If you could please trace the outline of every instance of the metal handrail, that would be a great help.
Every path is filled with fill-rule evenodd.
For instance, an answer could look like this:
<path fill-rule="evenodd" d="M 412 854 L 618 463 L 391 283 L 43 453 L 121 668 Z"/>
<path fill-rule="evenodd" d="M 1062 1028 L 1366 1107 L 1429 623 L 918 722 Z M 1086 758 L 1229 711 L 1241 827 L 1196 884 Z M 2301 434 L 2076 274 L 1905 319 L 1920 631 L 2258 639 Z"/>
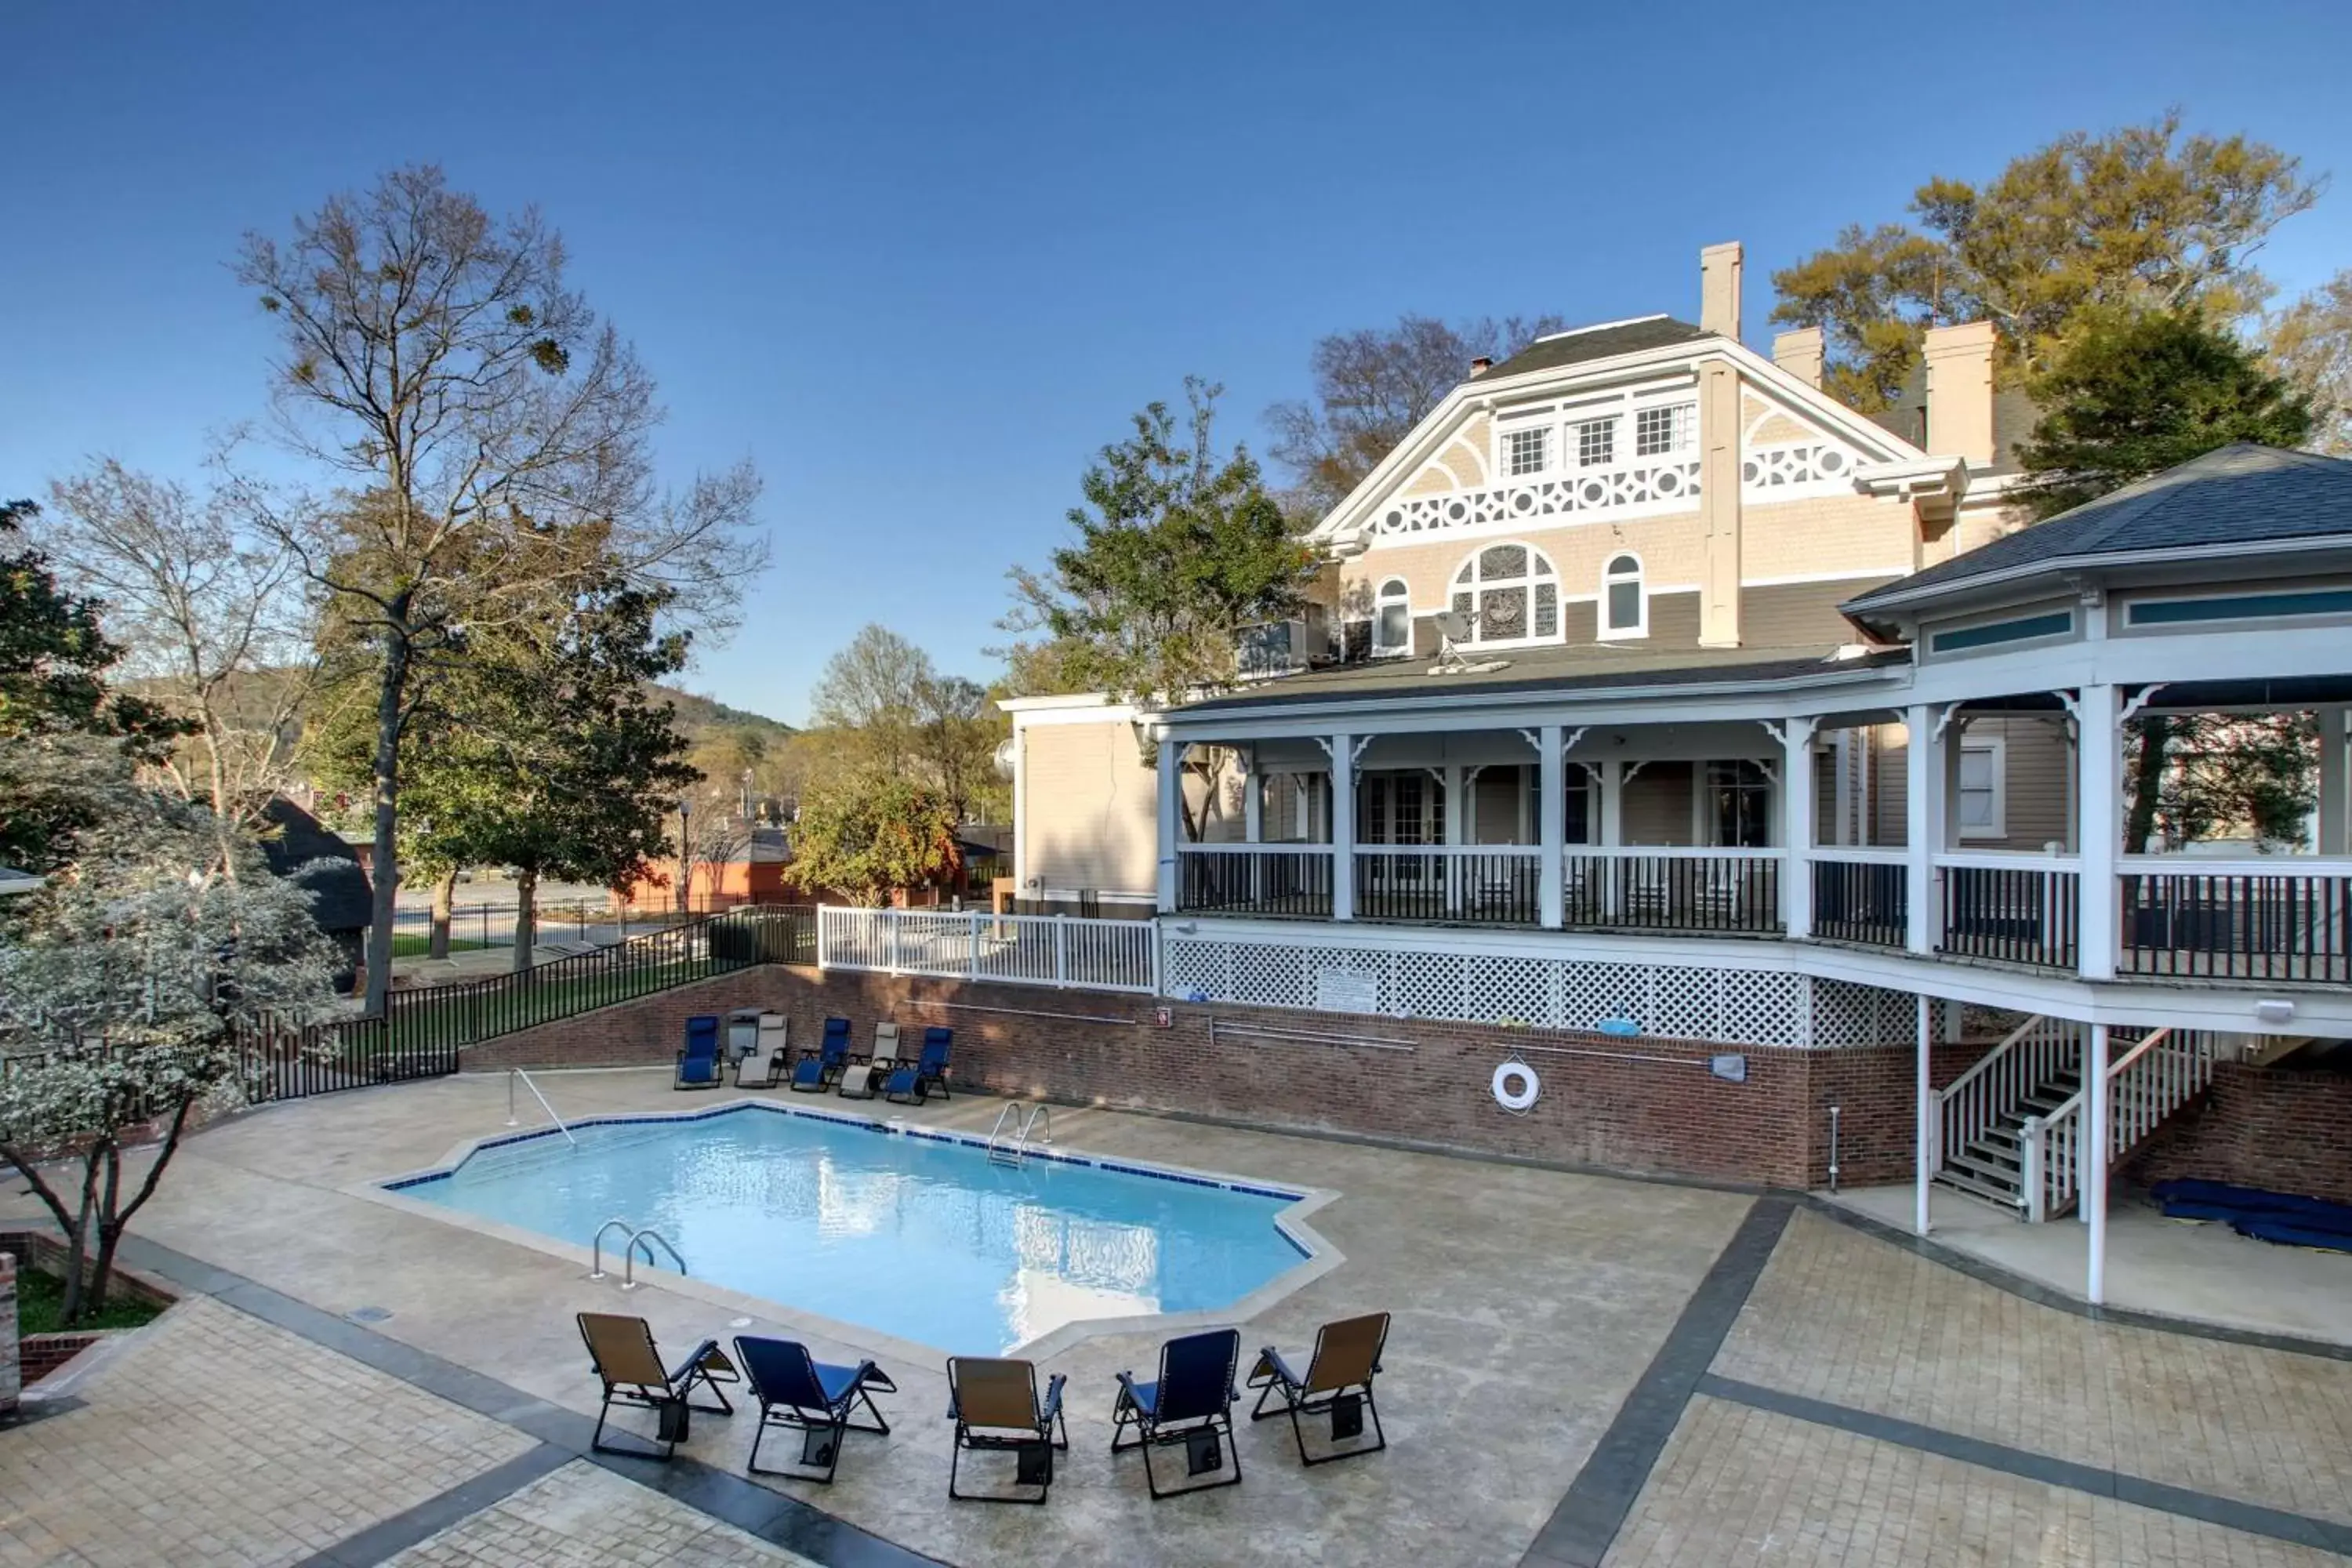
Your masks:
<path fill-rule="evenodd" d="M 1003 1107 L 986 1144 L 986 1156 L 992 1162 L 1007 1157 L 1016 1165 L 1024 1163 L 1030 1142 L 1051 1143 L 1050 1107 L 1043 1101 L 1025 1106 L 1018 1102 L 1008 1102 Z M 1042 1135 L 1032 1137 L 1042 1121 L 1045 1130 Z"/>
<path fill-rule="evenodd" d="M 592 1243 L 592 1279 L 601 1279 L 605 1277 L 601 1261 L 601 1243 L 604 1235 L 614 1228 L 620 1229 L 625 1235 L 625 1250 L 632 1245 L 635 1234 L 630 1223 L 625 1218 L 614 1217 L 606 1221 L 599 1227 Z"/>
<path fill-rule="evenodd" d="M 685 1276 L 688 1271 L 682 1257 L 672 1244 L 657 1231 L 646 1226 L 632 1233 L 625 1257 L 625 1277 L 622 1288 L 625 1291 L 637 1288 L 634 1277 L 634 1261 L 637 1247 L 644 1244 L 649 1266 L 658 1266 L 657 1259 L 654 1257 L 649 1241 L 657 1241 L 668 1252 L 679 1273 Z"/>
<path fill-rule="evenodd" d="M 514 1092 L 515 1079 L 520 1079 L 538 1100 L 552 1122 L 572 1146 L 577 1148 L 577 1140 L 525 1070 L 519 1068 L 510 1068 L 509 1088 L 509 1116 L 506 1125 L 511 1127 L 519 1126 Z"/>

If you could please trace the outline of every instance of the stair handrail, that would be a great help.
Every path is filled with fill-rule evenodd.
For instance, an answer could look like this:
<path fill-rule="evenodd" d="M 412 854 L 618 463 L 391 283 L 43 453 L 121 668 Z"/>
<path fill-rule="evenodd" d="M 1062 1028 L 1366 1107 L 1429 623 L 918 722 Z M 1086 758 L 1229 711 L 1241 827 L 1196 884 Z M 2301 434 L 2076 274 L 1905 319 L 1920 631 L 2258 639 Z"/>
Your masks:
<path fill-rule="evenodd" d="M 2062 1053 L 2070 1054 L 2075 1044 L 2071 1032 L 2082 1026 L 2064 1019 L 2038 1015 L 2029 1018 L 1942 1089 L 1931 1091 L 1937 1111 L 1931 1122 L 1940 1141 L 1934 1158 L 1939 1166 L 1948 1152 L 1963 1149 L 1990 1128 L 2003 1111 L 2018 1103 L 2047 1077 Z"/>
<path fill-rule="evenodd" d="M 625 1249 L 630 1244 L 633 1229 L 630 1222 L 625 1218 L 616 1216 L 606 1221 L 598 1229 L 592 1242 L 592 1279 L 601 1279 L 605 1277 L 601 1261 L 601 1247 L 604 1237 L 616 1227 L 624 1233 Z"/>
<path fill-rule="evenodd" d="M 2210 1036 L 2202 1031 L 2181 1031 L 2167 1026 L 2153 1030 L 2107 1064 L 2107 1167 L 2132 1149 L 2174 1111 L 2210 1083 L 2216 1055 Z M 2040 1191 L 2028 1191 L 2028 1219 L 2040 1220 L 2062 1211 L 2078 1194 L 2090 1173 L 2084 1167 L 2092 1156 L 2084 1135 L 2084 1091 L 2082 1088 L 2041 1119 L 2027 1118 L 2020 1131 L 2023 1167 L 2041 1172 Z M 2124 1079 L 2161 1049 L 2155 1061 L 2184 1058 L 2153 1097 L 2119 1097 L 2116 1090 Z"/>
<path fill-rule="evenodd" d="M 669 1255 L 680 1274 L 685 1276 L 688 1271 L 681 1254 L 662 1234 L 651 1227 L 642 1227 L 631 1233 L 625 1255 L 625 1275 L 622 1289 L 626 1290 L 636 1289 L 636 1283 L 634 1279 L 634 1260 L 639 1247 L 643 1245 L 649 1266 L 659 1266 L 649 1243 L 657 1241 Z"/>
<path fill-rule="evenodd" d="M 509 1117 L 506 1124 L 509 1127 L 519 1126 L 514 1092 L 515 1080 L 520 1079 L 541 1106 L 550 1119 L 573 1147 L 577 1148 L 577 1140 L 526 1071 L 519 1067 L 509 1068 Z"/>

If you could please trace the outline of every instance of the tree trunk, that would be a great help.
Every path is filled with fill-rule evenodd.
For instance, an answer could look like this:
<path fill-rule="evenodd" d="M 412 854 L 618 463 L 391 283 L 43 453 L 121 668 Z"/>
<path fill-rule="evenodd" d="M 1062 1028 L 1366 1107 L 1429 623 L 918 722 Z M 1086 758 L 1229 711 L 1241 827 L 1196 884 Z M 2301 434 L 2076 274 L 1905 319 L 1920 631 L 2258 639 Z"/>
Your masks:
<path fill-rule="evenodd" d="M 2157 828 L 2162 781 L 2168 762 L 2174 724 L 2168 716 L 2150 715 L 2140 720 L 2139 742 L 2133 767 L 2131 796 L 2122 849 L 2128 854 L 2145 853 L 2145 846 Z"/>
<path fill-rule="evenodd" d="M 512 971 L 519 973 L 530 969 L 536 937 L 536 914 L 535 900 L 537 871 L 526 868 L 518 868 L 516 879 L 517 907 L 513 933 Z"/>
<path fill-rule="evenodd" d="M 450 931 L 457 872 L 452 868 L 436 880 L 434 888 L 428 942 L 428 958 L 446 961 L 450 955 Z"/>
<path fill-rule="evenodd" d="M 365 949 L 365 1013 L 382 1018 L 388 1010 L 398 876 L 396 843 L 399 747 L 410 649 L 404 627 L 389 633 L 379 688 L 373 766 L 374 816 L 371 871 L 373 885 L 372 918 Z M 387 610 L 391 618 L 404 618 L 408 601 L 404 594 Z"/>

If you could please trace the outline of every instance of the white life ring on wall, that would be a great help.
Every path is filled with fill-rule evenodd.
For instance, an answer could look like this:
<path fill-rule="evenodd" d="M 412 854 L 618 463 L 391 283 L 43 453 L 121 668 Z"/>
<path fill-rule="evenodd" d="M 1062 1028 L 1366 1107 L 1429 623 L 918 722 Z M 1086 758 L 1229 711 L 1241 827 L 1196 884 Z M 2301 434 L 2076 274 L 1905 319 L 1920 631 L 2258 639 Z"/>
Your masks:
<path fill-rule="evenodd" d="M 1523 1060 L 1512 1059 L 1498 1065 L 1493 1075 L 1491 1087 L 1494 1098 L 1502 1110 L 1522 1115 L 1536 1103 L 1540 1092 L 1540 1080 L 1535 1069 Z"/>

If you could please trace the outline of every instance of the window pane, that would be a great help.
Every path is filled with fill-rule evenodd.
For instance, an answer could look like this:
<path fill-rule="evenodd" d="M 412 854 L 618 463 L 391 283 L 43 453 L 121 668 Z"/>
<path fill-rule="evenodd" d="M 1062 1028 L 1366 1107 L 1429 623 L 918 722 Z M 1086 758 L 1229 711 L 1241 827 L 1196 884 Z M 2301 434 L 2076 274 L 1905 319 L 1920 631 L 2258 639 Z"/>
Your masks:
<path fill-rule="evenodd" d="M 1481 581 L 1517 578 L 1527 574 L 1528 552 L 1523 545 L 1497 545 L 1483 551 L 1476 562 Z"/>
<path fill-rule="evenodd" d="M 1964 785 L 1959 795 L 1960 824 L 1964 828 L 1990 828 L 1994 822 L 1993 811 L 1994 796 L 1990 788 L 1978 789 Z"/>
<path fill-rule="evenodd" d="M 1587 467 L 1613 461 L 1613 439 L 1615 422 L 1612 418 L 1587 422 L 1577 426 L 1579 463 Z"/>
<path fill-rule="evenodd" d="M 1535 586 L 1534 635 L 1539 637 L 1556 637 L 1559 633 L 1558 589 L 1556 584 L 1541 583 Z"/>
<path fill-rule="evenodd" d="M 1565 822 L 1563 837 L 1566 843 L 1574 845 L 1590 843 L 1590 815 L 1589 775 L 1582 767 L 1570 766 L 1564 784 Z"/>
<path fill-rule="evenodd" d="M 1606 570 L 1608 575 L 1638 575 L 1640 569 L 1637 560 L 1630 555 L 1621 555 L 1611 560 Z"/>
<path fill-rule="evenodd" d="M 1990 790 L 1992 786 L 1992 770 L 1993 753 L 1987 748 L 1969 748 L 1963 750 L 1960 759 L 1960 784 L 1963 790 Z"/>
<path fill-rule="evenodd" d="M 1403 605 L 1389 604 L 1381 606 L 1377 624 L 1376 646 L 1384 649 L 1399 649 L 1409 646 L 1411 620 L 1409 608 Z"/>
<path fill-rule="evenodd" d="M 1528 636 L 1528 591 L 1524 586 L 1489 591 L 1481 595 L 1478 637 L 1481 641 L 1515 639 Z"/>
<path fill-rule="evenodd" d="M 1621 581 L 1610 584 L 1607 590 L 1608 626 L 1611 630 L 1632 630 L 1639 627 L 1642 620 L 1642 595 L 1640 583 Z"/>
<path fill-rule="evenodd" d="M 1507 434 L 1506 452 L 1508 474 L 1515 477 L 1540 472 L 1545 466 L 1548 428 L 1538 427 L 1512 431 Z"/>

